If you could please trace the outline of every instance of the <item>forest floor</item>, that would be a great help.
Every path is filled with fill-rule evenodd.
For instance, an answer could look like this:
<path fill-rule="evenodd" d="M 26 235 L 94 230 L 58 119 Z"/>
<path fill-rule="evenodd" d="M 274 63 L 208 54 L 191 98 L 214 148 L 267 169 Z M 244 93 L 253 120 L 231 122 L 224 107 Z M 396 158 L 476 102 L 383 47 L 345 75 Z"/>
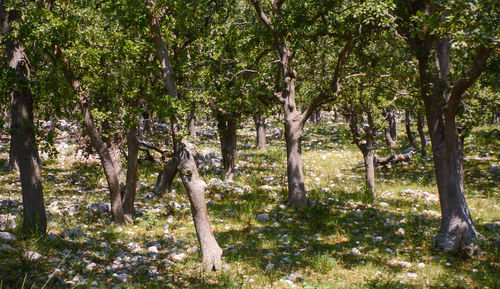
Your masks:
<path fill-rule="evenodd" d="M 480 242 L 481 254 L 468 258 L 435 252 L 430 242 L 440 226 L 440 210 L 431 159 L 416 155 L 409 164 L 398 164 L 393 168 L 379 168 L 376 173 L 376 194 L 374 198 L 364 193 L 364 171 L 359 150 L 351 143 L 346 125 L 326 119 L 322 125 L 307 124 L 303 144 L 304 172 L 308 196 L 314 200 L 314 205 L 301 211 L 286 207 L 286 150 L 279 132 L 280 124 L 275 122 L 269 126 L 268 151 L 264 153 L 254 149 L 254 132 L 250 122 L 240 129 L 237 156 L 237 172 L 234 182 L 227 183 L 220 180 L 220 155 L 215 131 L 206 124 L 199 127 L 200 133 L 197 149 L 205 157 L 200 169 L 210 188 L 206 195 L 213 232 L 223 251 L 224 271 L 203 274 L 199 269 L 200 255 L 187 197 L 178 178 L 174 184 L 174 190 L 160 197 L 151 193 L 161 164 L 142 161 L 139 166 L 139 189 L 137 199 L 137 217 L 134 225 L 121 227 L 111 225 L 107 204 L 109 200 L 102 171 L 96 159 L 75 158 L 75 143 L 70 141 L 63 145 L 65 152 L 50 160 L 43 161 L 42 171 L 49 237 L 24 239 L 19 230 L 22 210 L 19 174 L 0 170 L 0 231 L 12 232 L 18 239 L 8 242 L 0 240 L 0 288 L 189 288 L 496 288 L 500 288 L 500 178 L 495 167 L 500 162 L 500 137 L 488 136 L 493 127 L 478 128 L 466 139 L 465 184 L 467 198 L 477 229 L 485 238 Z M 8 146 L 3 144 L 0 148 L 0 166 L 5 166 L 8 158 Z M 406 139 L 400 131 L 399 150 L 405 149 Z M 61 237 L 60 232 L 73 228 L 73 236 Z M 376 154 L 387 157 L 388 151 L 381 149 Z"/>

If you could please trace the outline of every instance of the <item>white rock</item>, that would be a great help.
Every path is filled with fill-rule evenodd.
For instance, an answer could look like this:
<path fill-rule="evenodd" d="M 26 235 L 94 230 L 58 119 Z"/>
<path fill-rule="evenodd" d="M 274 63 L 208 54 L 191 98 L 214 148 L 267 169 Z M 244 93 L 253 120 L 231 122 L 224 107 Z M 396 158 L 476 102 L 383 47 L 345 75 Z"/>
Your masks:
<path fill-rule="evenodd" d="M 88 264 L 85 268 L 87 271 L 92 271 L 97 265 L 98 264 L 91 262 L 93 263 Z"/>
<path fill-rule="evenodd" d="M 385 202 L 381 202 L 378 204 L 382 207 L 388 207 L 389 205 L 389 204 Z"/>
<path fill-rule="evenodd" d="M 275 268 L 273 267 L 276 266 L 272 263 L 268 263 L 265 268 L 265 270 L 269 271 Z"/>
<path fill-rule="evenodd" d="M 172 259 L 177 262 L 179 262 L 183 260 L 186 256 L 186 254 L 184 253 L 179 253 L 181 254 L 176 254 L 172 255 Z"/>
<path fill-rule="evenodd" d="M 361 253 L 358 249 L 354 247 L 354 248 L 351 249 L 349 253 L 351 255 L 357 256 L 362 254 Z"/>
<path fill-rule="evenodd" d="M 31 261 L 36 261 L 42 258 L 42 255 L 36 252 L 32 251 L 28 251 L 23 255 L 26 260 Z"/>
<path fill-rule="evenodd" d="M 17 239 L 15 235 L 11 233 L 7 232 L 0 232 L 0 238 L 1 240 L 9 242 L 14 241 Z"/>
<path fill-rule="evenodd" d="M 128 274 L 124 273 L 120 274 L 113 274 L 114 277 L 119 281 L 123 283 L 127 281 L 128 277 Z"/>
<path fill-rule="evenodd" d="M 417 264 L 417 267 L 420 268 L 424 268 L 425 266 L 425 264 L 421 262 Z"/>
<path fill-rule="evenodd" d="M 157 254 L 159 252 L 157 247 L 156 246 L 152 246 L 148 248 L 148 253 L 155 254 Z"/>
<path fill-rule="evenodd" d="M 398 236 L 402 236 L 401 237 L 405 235 L 406 232 L 405 231 L 403 228 L 399 228 L 396 232 L 395 234 Z"/>
<path fill-rule="evenodd" d="M 415 279 L 419 277 L 418 276 L 416 273 L 406 273 L 406 277 L 411 279 Z"/>

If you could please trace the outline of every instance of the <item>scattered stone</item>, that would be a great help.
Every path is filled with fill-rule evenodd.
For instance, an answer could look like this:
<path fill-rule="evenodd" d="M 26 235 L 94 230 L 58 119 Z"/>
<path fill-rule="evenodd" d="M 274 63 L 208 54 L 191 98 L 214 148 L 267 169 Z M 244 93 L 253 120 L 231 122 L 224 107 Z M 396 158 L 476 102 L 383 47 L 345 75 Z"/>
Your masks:
<path fill-rule="evenodd" d="M 157 254 L 159 252 L 157 247 L 156 246 L 152 246 L 148 248 L 148 253 L 153 254 Z"/>
<path fill-rule="evenodd" d="M 110 204 L 105 202 L 100 202 L 96 203 L 93 203 L 89 205 L 89 208 L 94 212 L 98 212 L 102 214 L 102 213 L 109 212 L 110 210 Z"/>
<path fill-rule="evenodd" d="M 186 254 L 184 253 L 178 253 L 180 254 L 176 254 L 172 255 L 172 260 L 177 261 L 175 262 L 179 262 L 183 260 L 186 256 Z"/>
<path fill-rule="evenodd" d="M 406 233 L 404 229 L 403 228 L 399 228 L 396 232 L 395 234 L 398 236 L 402 237 L 405 236 L 405 232 Z"/>
<path fill-rule="evenodd" d="M 264 223 L 270 220 L 270 216 L 266 213 L 262 213 L 257 216 L 257 221 L 261 223 Z"/>
<path fill-rule="evenodd" d="M 351 255 L 357 256 L 361 255 L 361 253 L 358 249 L 354 247 L 354 248 L 351 249 L 349 253 Z"/>
<path fill-rule="evenodd" d="M 412 266 L 410 262 L 402 261 L 400 261 L 392 259 L 391 262 L 394 265 L 398 265 L 402 267 L 410 267 Z"/>
<path fill-rule="evenodd" d="M 500 232 L 500 221 L 497 221 L 493 223 L 486 223 L 485 225 L 486 229 L 490 230 L 488 231 L 496 232 Z"/>
<path fill-rule="evenodd" d="M 439 201 L 439 197 L 431 193 L 419 190 L 405 189 L 407 190 L 403 190 L 400 194 L 404 196 L 408 196 L 412 198 L 418 198 L 423 199 L 428 202 L 435 202 Z"/>
<path fill-rule="evenodd" d="M 391 254 L 396 254 L 396 252 L 389 248 L 386 248 L 385 251 Z"/>
<path fill-rule="evenodd" d="M 15 235 L 11 233 L 7 232 L 0 232 L 0 240 L 2 240 L 6 242 L 11 242 L 16 240 L 17 239 Z"/>
<path fill-rule="evenodd" d="M 268 263 L 265 268 L 266 271 L 270 271 L 270 270 L 274 269 L 275 265 L 272 263 Z"/>
<path fill-rule="evenodd" d="M 425 264 L 421 262 L 417 264 L 417 267 L 420 268 L 424 268 L 425 266 Z"/>
<path fill-rule="evenodd" d="M 419 277 L 418 276 L 416 273 L 412 273 L 408 272 L 407 274 L 406 272 L 406 277 L 411 279 L 415 279 Z"/>
<path fill-rule="evenodd" d="M 382 207 L 388 207 L 389 205 L 389 204 L 385 202 L 381 202 L 378 204 Z"/>
<path fill-rule="evenodd" d="M 5 252 L 11 252 L 16 250 L 11 246 L 8 244 L 1 244 L 0 247 L 0 251 Z"/>
<path fill-rule="evenodd" d="M 112 275 L 120 282 L 125 283 L 127 280 L 129 276 L 125 273 L 119 274 L 116 274 L 116 273 Z"/>
<path fill-rule="evenodd" d="M 79 228 L 81 227 L 76 227 L 74 228 L 65 230 L 61 233 L 61 237 L 64 238 L 66 237 L 72 239 L 78 238 L 84 235 L 84 232 Z"/>
<path fill-rule="evenodd" d="M 90 272 L 90 271 L 94 271 L 93 270 L 97 265 L 97 264 L 93 262 L 89 264 L 85 267 L 86 270 Z"/>
<path fill-rule="evenodd" d="M 36 261 L 42 258 L 42 255 L 36 252 L 32 251 L 28 251 L 23 255 L 24 259 L 25 259 L 29 261 Z"/>

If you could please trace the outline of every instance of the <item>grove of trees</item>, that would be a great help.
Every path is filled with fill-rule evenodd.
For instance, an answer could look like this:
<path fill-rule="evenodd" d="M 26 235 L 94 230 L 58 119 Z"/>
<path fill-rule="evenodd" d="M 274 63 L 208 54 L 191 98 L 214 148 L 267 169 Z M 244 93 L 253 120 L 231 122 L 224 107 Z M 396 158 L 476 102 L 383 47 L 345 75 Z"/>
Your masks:
<path fill-rule="evenodd" d="M 412 0 L 403 1 L 273 0 L 232 0 L 172 1 L 168 0 L 116 1 L 0 0 L 2 76 L 0 80 L 0 95 L 4 126 L 10 134 L 10 169 L 19 169 L 23 204 L 23 231 L 29 234 L 45 234 L 47 230 L 39 152 L 40 139 L 50 139 L 50 135 L 39 135 L 37 122 L 65 119 L 82 123 L 85 137 L 98 156 L 106 179 L 113 223 L 120 226 L 133 225 L 141 149 L 160 151 L 164 163 L 155 190 L 159 195 L 169 190 L 175 176 L 179 175 L 190 202 L 192 216 L 201 250 L 202 270 L 221 270 L 223 253 L 212 231 L 205 198 L 207 183 L 196 161 L 199 150 L 195 123 L 202 119 L 214 119 L 222 160 L 220 177 L 230 183 L 236 175 L 235 159 L 239 126 L 248 121 L 255 125 L 255 147 L 266 153 L 266 119 L 276 116 L 282 123 L 286 154 L 287 204 L 298 211 L 313 204 L 305 189 L 302 144 L 306 122 L 333 108 L 349 125 L 351 140 L 363 154 L 367 193 L 376 198 L 375 173 L 377 167 L 425 156 L 428 134 L 441 208 L 441 226 L 433 244 L 439 251 L 477 253 L 479 236 L 465 198 L 464 177 L 464 139 L 474 126 L 487 122 L 498 123 L 500 64 L 500 2 L 490 0 L 464 1 Z M 396 133 L 398 116 L 404 116 L 409 150 L 397 151 L 394 144 L 403 140 Z M 149 137 L 158 123 L 164 127 L 162 143 L 154 143 Z M 385 147 L 388 155 L 375 155 L 377 147 Z"/>

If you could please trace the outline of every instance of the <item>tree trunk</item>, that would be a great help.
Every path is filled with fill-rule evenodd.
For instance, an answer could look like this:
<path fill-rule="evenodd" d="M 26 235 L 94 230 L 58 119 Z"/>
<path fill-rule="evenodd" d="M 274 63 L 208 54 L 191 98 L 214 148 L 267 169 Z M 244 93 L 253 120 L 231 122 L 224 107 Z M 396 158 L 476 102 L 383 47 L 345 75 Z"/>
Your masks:
<path fill-rule="evenodd" d="M 394 111 L 392 108 L 389 108 L 387 113 L 387 117 L 389 126 L 390 135 L 393 141 L 396 142 L 397 140 L 397 123 Z"/>
<path fill-rule="evenodd" d="M 115 168 L 116 164 L 112 157 L 108 147 L 101 137 L 95 125 L 91 111 L 88 104 L 88 97 L 82 89 L 81 84 L 74 74 L 70 64 L 68 60 L 62 57 L 60 50 L 56 50 L 55 55 L 56 59 L 62 62 L 61 68 L 66 79 L 79 99 L 82 112 L 84 116 L 84 125 L 93 147 L 99 155 L 100 159 L 106 178 L 108 184 L 108 188 L 110 192 L 110 198 L 112 218 L 114 223 L 121 225 L 125 223 L 123 211 L 119 180 L 118 179 L 118 173 Z"/>
<path fill-rule="evenodd" d="M 420 140 L 421 146 L 421 150 L 420 148 L 421 154 L 421 155 L 425 157 L 426 155 L 426 139 L 424 130 L 423 125 L 422 113 L 418 113 L 417 118 L 417 128 Z"/>
<path fill-rule="evenodd" d="M 303 131 L 302 125 L 299 121 L 287 118 L 285 120 L 285 137 L 287 149 L 287 168 L 288 186 L 289 196 L 288 200 L 289 206 L 297 208 L 307 207 L 307 198 L 305 192 L 305 188 L 303 176 L 303 167 L 301 151 L 301 143 Z"/>
<path fill-rule="evenodd" d="M 110 198 L 112 218 L 114 223 L 121 225 L 125 223 L 118 177 L 115 167 L 115 163 L 114 163 L 107 145 L 101 138 L 97 129 L 94 123 L 92 114 L 85 98 L 81 98 L 80 102 L 83 114 L 84 114 L 84 124 L 94 149 L 98 152 L 108 185 L 108 188 L 110 192 Z"/>
<path fill-rule="evenodd" d="M 178 170 L 182 181 L 190 199 L 191 208 L 198 239 L 200 243 L 202 254 L 202 269 L 205 271 L 218 270 L 222 269 L 222 251 L 214 237 L 210 225 L 204 196 L 207 185 L 199 176 L 194 157 L 187 147 L 185 140 L 176 139 L 176 127 L 179 121 L 175 116 L 171 116 L 172 130 L 171 129 L 174 148 L 174 154 L 178 164 Z M 161 35 L 161 30 L 158 16 L 155 11 L 155 1 L 149 0 L 145 3 L 154 7 L 147 7 L 148 11 L 148 20 L 151 31 L 152 40 L 155 46 L 156 54 L 161 66 L 162 76 L 168 93 L 172 98 L 180 99 L 178 94 L 173 71 L 170 61 L 168 48 Z"/>
<path fill-rule="evenodd" d="M 175 155 L 178 161 L 178 169 L 181 179 L 188 194 L 191 205 L 191 210 L 198 239 L 201 245 L 202 259 L 202 270 L 206 271 L 219 270 L 222 268 L 222 250 L 215 239 L 211 229 L 206 206 L 205 197 L 204 197 L 207 186 L 205 182 L 200 178 L 193 155 L 188 149 L 185 142 L 179 142 L 176 144 Z"/>
<path fill-rule="evenodd" d="M 188 116 L 188 123 L 189 127 L 190 135 L 193 139 L 196 139 L 197 137 L 196 124 L 196 114 L 194 110 L 192 110 Z"/>
<path fill-rule="evenodd" d="M 463 164 L 463 145 L 460 140 L 456 124 L 456 113 L 460 104 L 461 96 L 473 82 L 469 79 L 465 80 L 456 80 L 455 85 L 451 88 L 447 78 L 450 71 L 449 53 L 450 47 L 450 40 L 445 38 L 435 42 L 431 45 L 436 47 L 433 54 L 429 53 L 428 47 L 413 46 L 419 50 L 416 54 L 419 62 L 420 90 L 424 101 L 427 123 L 431 140 L 432 150 L 441 208 L 442 222 L 438 235 L 434 238 L 437 249 L 444 252 L 461 251 L 467 251 L 470 255 L 475 253 L 478 234 L 476 230 L 464 195 Z M 477 78 L 486 65 L 488 54 L 484 55 L 480 48 L 473 62 L 471 77 Z M 457 91 L 457 85 L 462 85 Z M 429 64 L 435 63 L 434 68 Z"/>
<path fill-rule="evenodd" d="M 314 115 L 315 117 L 315 123 L 317 124 L 321 124 L 321 111 L 318 107 L 315 111 Z"/>
<path fill-rule="evenodd" d="M 153 192 L 158 195 L 162 195 L 166 193 L 167 190 L 170 190 L 172 184 L 176 174 L 177 174 L 178 170 L 177 169 L 178 164 L 176 158 L 174 157 L 167 163 L 165 165 L 161 172 L 159 174 L 155 185 L 153 189 Z"/>
<path fill-rule="evenodd" d="M 133 126 L 127 133 L 127 144 L 128 150 L 127 169 L 126 184 L 125 195 L 123 199 L 123 210 L 125 222 L 128 224 L 132 224 L 134 219 L 135 211 L 134 205 L 136 193 L 137 185 L 137 170 L 138 158 L 139 146 L 137 136 L 137 128 Z"/>
<path fill-rule="evenodd" d="M 234 177 L 235 155 L 236 150 L 237 134 L 237 123 L 236 119 L 230 116 L 226 115 L 218 114 L 217 117 L 220 142 L 224 173 L 224 178 L 228 181 L 232 181 Z"/>
<path fill-rule="evenodd" d="M 47 221 L 43 198 L 43 188 L 41 182 L 41 177 L 39 163 L 39 157 L 35 137 L 35 131 L 33 111 L 33 98 L 30 86 L 31 77 L 30 72 L 30 63 L 23 44 L 17 40 L 10 38 L 10 22 L 16 21 L 16 11 L 8 13 L 3 5 L 0 1 L 0 18 L 2 27 L 1 31 L 4 38 L 6 60 L 9 68 L 16 77 L 15 83 L 12 84 L 11 99 L 11 153 L 17 161 L 19 167 L 22 193 L 23 207 L 23 231 L 29 234 L 36 233 L 45 234 L 47 227 Z"/>
<path fill-rule="evenodd" d="M 253 116 L 256 129 L 256 148 L 262 151 L 266 151 L 267 150 L 266 143 L 265 120 L 266 120 L 265 117 L 259 114 L 256 114 Z"/>
<path fill-rule="evenodd" d="M 374 156 L 373 149 L 371 148 L 366 148 L 363 152 L 365 169 L 366 183 L 366 187 L 368 192 L 373 196 L 375 195 L 375 177 L 374 172 L 375 168 L 374 161 Z"/>
<path fill-rule="evenodd" d="M 396 144 L 393 138 L 392 139 L 391 130 L 389 126 L 385 128 L 385 138 L 388 145 L 391 150 L 391 151 L 395 148 Z"/>
<path fill-rule="evenodd" d="M 15 152 L 14 147 L 16 145 L 14 145 L 12 137 L 11 137 L 9 151 L 9 159 L 8 170 L 10 171 L 14 171 L 19 169 L 18 162 Z M 11 134 L 12 136 L 12 127 L 11 129 Z"/>
<path fill-rule="evenodd" d="M 410 147 L 416 148 L 416 145 L 414 136 L 412 131 L 411 130 L 411 119 L 410 112 L 407 108 L 407 110 L 405 110 L 405 121 L 406 131 Z"/>

